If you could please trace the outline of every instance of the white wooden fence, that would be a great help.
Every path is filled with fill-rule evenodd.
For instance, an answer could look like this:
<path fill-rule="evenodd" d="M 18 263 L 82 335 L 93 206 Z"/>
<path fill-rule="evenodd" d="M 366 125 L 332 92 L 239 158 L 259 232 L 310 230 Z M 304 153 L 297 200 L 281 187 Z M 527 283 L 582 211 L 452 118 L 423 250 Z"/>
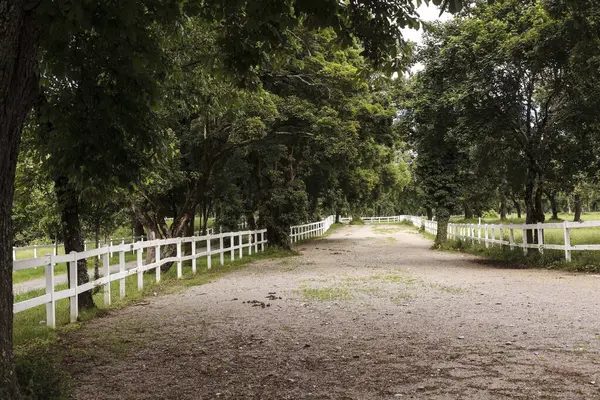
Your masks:
<path fill-rule="evenodd" d="M 137 274 L 137 289 L 143 289 L 143 275 L 145 271 L 155 270 L 156 282 L 161 280 L 161 265 L 168 263 L 176 263 L 177 279 L 181 278 L 183 272 L 182 265 L 183 261 L 191 261 L 191 267 L 192 273 L 196 273 L 197 258 L 206 257 L 208 269 L 211 268 L 212 256 L 218 255 L 220 264 L 224 264 L 225 255 L 228 254 L 232 262 L 236 257 L 236 252 L 239 258 L 243 258 L 244 248 L 250 256 L 254 252 L 263 251 L 266 243 L 266 229 L 252 231 L 230 232 L 211 235 L 143 241 L 127 244 L 121 244 L 113 246 L 107 246 L 85 252 L 72 252 L 66 255 L 51 255 L 24 260 L 13 261 L 13 271 L 18 271 L 40 267 L 44 267 L 46 272 L 46 294 L 37 297 L 16 303 L 12 306 L 15 314 L 42 305 L 46 304 L 46 324 L 52 328 L 56 327 L 56 301 L 70 298 L 70 322 L 76 322 L 79 312 L 77 295 L 99 286 L 103 287 L 105 305 L 111 303 L 111 282 L 119 280 L 119 295 L 123 298 L 126 294 L 125 277 Z M 103 277 L 79 286 L 77 282 L 77 261 L 100 256 L 103 261 Z M 55 291 L 55 277 L 54 268 L 57 263 L 68 263 L 68 271 L 70 284 L 68 289 Z M 126 271 L 125 264 L 125 253 L 131 251 L 137 252 L 137 266 Z M 119 254 L 119 272 L 111 274 L 109 257 L 112 252 Z M 152 247 L 155 251 L 155 262 L 143 265 L 143 251 Z M 176 256 L 161 258 L 161 250 L 162 246 L 176 246 Z M 191 252 L 188 256 L 182 253 L 182 247 L 184 243 L 191 243 Z M 196 252 L 196 247 L 198 243 L 205 246 L 204 251 Z M 211 249 L 211 242 L 218 240 L 218 248 Z M 229 238 L 229 246 L 225 248 L 224 243 L 225 238 Z"/>
<path fill-rule="evenodd" d="M 292 226 L 290 229 L 290 242 L 293 243 L 304 240 L 324 235 L 335 222 L 335 216 L 330 216 L 325 219 L 317 222 L 300 225 Z"/>
<path fill-rule="evenodd" d="M 448 239 L 455 239 L 468 240 L 474 243 L 483 244 L 487 247 L 496 245 L 507 246 L 512 250 L 516 248 L 522 248 L 525 254 L 529 248 L 537 249 L 542 255 L 545 249 L 564 251 L 565 261 L 572 261 L 572 251 L 600 251 L 600 244 L 592 244 L 572 245 L 571 240 L 571 233 L 572 229 L 595 228 L 600 228 L 600 221 L 576 222 L 565 221 L 561 223 L 513 224 L 464 224 L 448 223 Z M 425 231 L 433 235 L 437 235 L 437 221 L 430 221 L 421 217 L 402 215 L 403 216 L 362 218 L 365 222 L 369 221 L 373 223 L 382 222 L 409 221 L 418 228 L 424 227 Z M 549 229 L 562 230 L 563 244 L 552 244 L 544 242 L 544 231 Z M 527 243 L 527 231 L 537 231 L 538 243 Z M 515 231 L 522 231 L 522 241 L 515 241 Z"/>

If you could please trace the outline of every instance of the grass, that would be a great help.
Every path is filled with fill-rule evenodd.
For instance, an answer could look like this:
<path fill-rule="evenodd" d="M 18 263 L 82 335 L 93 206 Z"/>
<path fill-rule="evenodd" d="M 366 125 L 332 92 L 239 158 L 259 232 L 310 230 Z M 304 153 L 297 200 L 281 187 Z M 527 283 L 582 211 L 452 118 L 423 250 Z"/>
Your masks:
<path fill-rule="evenodd" d="M 507 215 L 507 220 L 502 221 L 498 218 L 482 218 L 482 223 L 493 224 L 506 224 L 510 223 L 517 224 L 525 224 L 525 217 L 518 218 L 516 214 Z M 552 222 L 573 221 L 573 214 L 560 213 L 558 214 L 559 220 L 551 220 L 551 214 L 546 214 L 546 222 Z M 587 213 L 582 213 L 582 217 L 581 217 L 583 221 L 591 221 L 600 220 L 600 212 L 591 212 Z M 477 218 L 466 219 L 462 217 L 452 217 L 450 222 L 455 223 L 478 223 L 479 219 Z"/>
<path fill-rule="evenodd" d="M 304 285 L 294 292 L 306 300 L 332 301 L 339 300 L 351 300 L 353 297 L 349 289 L 344 287 L 335 286 L 331 287 L 324 287 L 316 288 Z"/>
<path fill-rule="evenodd" d="M 386 227 L 378 226 L 372 226 L 372 230 L 374 233 L 383 234 L 391 234 L 399 232 L 406 231 L 406 228 L 403 226 L 384 226 Z"/>
<path fill-rule="evenodd" d="M 157 284 L 154 273 L 144 274 L 144 290 L 137 290 L 137 275 L 126 277 L 126 297 L 119 298 L 119 282 L 111 282 L 111 304 L 104 304 L 104 295 L 101 291 L 93 296 L 97 308 L 89 311 L 80 310 L 80 315 L 77 323 L 69 324 L 69 299 L 60 300 L 56 304 L 57 330 L 49 328 L 45 325 L 45 306 L 40 306 L 14 315 L 14 340 L 16 360 L 20 384 L 27 398 L 59 399 L 67 398 L 68 386 L 68 378 L 61 369 L 62 357 L 56 345 L 61 336 L 68 332 L 79 329 L 87 321 L 106 314 L 109 310 L 121 308 L 142 301 L 145 297 L 162 295 L 180 292 L 189 287 L 206 284 L 222 276 L 242 268 L 251 262 L 263 259 L 279 258 L 297 255 L 296 252 L 274 248 L 268 248 L 264 251 L 232 261 L 226 261 L 223 266 L 219 265 L 218 258 L 213 258 L 212 268 L 208 270 L 205 257 L 197 260 L 197 272 L 194 276 L 191 271 L 191 263 L 183 263 L 183 279 L 177 279 L 175 265 L 167 272 L 161 273 L 161 281 Z M 45 290 L 37 290 L 15 296 L 16 302 L 42 295 Z M 64 289 L 67 285 L 58 285 L 57 290 Z"/>
<path fill-rule="evenodd" d="M 13 272 L 13 284 L 28 281 L 34 279 L 45 277 L 45 267 L 38 267 L 25 270 L 17 271 Z M 67 263 L 62 263 L 55 265 L 55 275 L 66 274 L 67 272 Z M 125 262 L 135 261 L 137 257 L 135 253 L 125 252 Z M 119 257 L 118 253 L 114 253 L 110 260 L 110 265 L 117 265 L 119 262 Z M 90 276 L 93 276 L 93 269 L 95 258 L 88 258 L 88 265 L 90 273 Z M 102 268 L 102 263 L 100 260 L 100 268 Z"/>

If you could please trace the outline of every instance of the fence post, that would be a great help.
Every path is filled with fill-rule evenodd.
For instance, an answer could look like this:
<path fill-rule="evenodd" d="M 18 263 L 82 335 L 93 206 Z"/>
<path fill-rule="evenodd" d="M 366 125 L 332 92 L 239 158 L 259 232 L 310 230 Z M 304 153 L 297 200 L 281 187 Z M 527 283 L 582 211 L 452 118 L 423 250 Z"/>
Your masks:
<path fill-rule="evenodd" d="M 239 257 L 240 259 L 243 258 L 243 237 L 242 233 L 239 233 L 238 239 L 239 249 Z"/>
<path fill-rule="evenodd" d="M 194 235 L 192 238 L 191 246 L 192 264 L 192 273 L 195 274 L 197 269 L 197 264 L 195 254 L 196 256 L 196 239 Z"/>
<path fill-rule="evenodd" d="M 77 321 L 78 313 L 78 297 L 77 288 L 78 284 L 77 279 L 77 253 L 73 251 L 70 255 L 72 259 L 69 263 L 69 267 L 70 289 L 73 289 L 74 293 L 70 298 L 70 322 L 73 323 Z"/>
<path fill-rule="evenodd" d="M 495 235 L 496 231 L 495 225 L 491 227 L 492 237 L 492 247 L 494 247 L 495 246 L 496 234 Z"/>
<path fill-rule="evenodd" d="M 137 264 L 136 266 L 138 270 L 137 275 L 137 280 L 138 288 L 139 290 L 143 289 L 143 272 L 141 271 L 142 265 L 143 249 L 139 248 L 137 250 Z"/>
<path fill-rule="evenodd" d="M 112 247 L 113 245 L 113 239 L 110 239 L 110 243 L 109 246 Z M 113 252 L 111 248 L 109 255 L 110 253 L 110 257 L 114 256 L 113 255 Z"/>
<path fill-rule="evenodd" d="M 230 260 L 233 262 L 235 259 L 235 237 L 233 233 L 229 233 L 230 243 Z"/>
<path fill-rule="evenodd" d="M 479 222 L 478 227 L 478 244 L 481 244 L 481 236 L 482 238 L 481 231 L 481 225 Z"/>
<path fill-rule="evenodd" d="M 177 267 L 177 279 L 180 279 L 182 276 L 182 263 L 181 259 L 182 255 L 182 251 L 181 238 L 177 239 L 176 247 Z"/>
<path fill-rule="evenodd" d="M 33 248 L 33 258 L 37 258 L 37 246 L 34 245 Z"/>
<path fill-rule="evenodd" d="M 264 252 L 264 239 L 265 241 L 264 236 L 265 232 L 263 231 L 261 231 L 261 252 Z"/>
<path fill-rule="evenodd" d="M 538 222 L 537 225 L 538 246 L 538 250 L 540 254 L 543 254 L 544 252 L 544 247 L 543 249 L 544 244 L 543 233 L 543 229 L 542 224 Z"/>
<path fill-rule="evenodd" d="M 510 249 L 513 250 L 514 250 L 514 230 L 511 222 L 509 225 L 509 241 Z"/>
<path fill-rule="evenodd" d="M 104 305 L 111 305 L 111 291 L 110 268 L 110 260 L 109 256 L 110 252 L 109 248 L 106 248 L 106 253 L 102 254 L 103 266 L 103 272 L 104 278 L 108 281 L 104 285 L 103 294 L 104 292 Z"/>
<path fill-rule="evenodd" d="M 254 233 L 254 241 L 255 249 L 255 253 L 258 253 L 258 233 L 256 230 Z"/>
<path fill-rule="evenodd" d="M 157 244 L 155 248 L 155 261 L 157 266 L 155 269 L 156 278 L 156 282 L 160 282 L 161 278 L 161 267 L 159 264 L 161 256 L 160 251 L 160 244 Z"/>
<path fill-rule="evenodd" d="M 56 328 L 56 309 L 55 307 L 56 303 L 54 293 L 54 283 L 55 285 L 54 271 L 55 267 L 54 256 L 51 256 L 49 264 L 45 266 L 46 280 L 46 294 L 50 294 L 50 302 L 46 304 L 46 325 L 51 328 Z"/>
<path fill-rule="evenodd" d="M 222 230 L 221 231 L 219 235 L 219 247 L 220 265 L 223 266 L 224 264 L 224 242 Z"/>
<path fill-rule="evenodd" d="M 523 238 L 523 246 L 524 244 L 523 250 L 525 255 L 527 255 L 528 251 L 527 244 L 528 246 L 527 235 L 527 228 L 523 229 L 523 234 L 522 232 Z"/>
<path fill-rule="evenodd" d="M 124 273 L 125 271 L 125 252 L 123 248 L 122 246 L 119 252 L 119 273 Z M 126 292 L 125 281 L 125 277 L 121 277 L 119 281 L 120 296 L 121 298 L 125 297 Z"/>
<path fill-rule="evenodd" d="M 16 259 L 16 249 L 14 246 L 12 250 L 13 256 L 13 261 L 17 260 Z"/>
<path fill-rule="evenodd" d="M 211 254 L 211 239 L 210 235 L 207 235 L 206 243 L 207 251 L 207 268 L 210 269 L 211 269 L 211 263 L 212 259 Z"/>
<path fill-rule="evenodd" d="M 568 222 L 564 221 L 563 223 L 564 227 L 564 237 L 565 255 L 565 259 L 568 263 L 572 261 L 571 254 L 570 230 L 568 226 Z"/>
<path fill-rule="evenodd" d="M 248 240 L 249 244 L 248 249 L 248 255 L 251 255 L 252 253 L 252 234 L 250 234 L 252 233 L 248 234 Z"/>

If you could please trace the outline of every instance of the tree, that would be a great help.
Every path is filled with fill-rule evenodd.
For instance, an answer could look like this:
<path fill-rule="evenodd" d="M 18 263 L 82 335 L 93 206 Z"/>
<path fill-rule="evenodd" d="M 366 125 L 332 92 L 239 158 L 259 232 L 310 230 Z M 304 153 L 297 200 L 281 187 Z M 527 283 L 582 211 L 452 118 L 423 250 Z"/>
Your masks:
<path fill-rule="evenodd" d="M 12 300 L 11 249 L 12 237 L 11 206 L 13 202 L 15 169 L 22 126 L 37 97 L 38 82 L 36 53 L 39 45 L 45 50 L 61 50 L 60 44 L 71 50 L 84 43 L 69 41 L 80 32 L 102 32 L 102 38 L 109 45 L 115 41 L 134 45 L 134 52 L 119 53 L 122 48 L 113 45 L 115 55 L 121 56 L 120 62 L 130 63 L 140 71 L 146 66 L 144 56 L 136 51 L 143 39 L 149 37 L 148 25 L 139 21 L 170 21 L 179 16 L 184 7 L 177 1 L 112 2 L 108 3 L 69 2 L 58 6 L 53 2 L 45 0 L 35 3 L 18 0 L 0 2 L 0 85 L 0 145 L 0 314 L 1 328 L 0 333 L 0 382 L 12 398 L 19 398 L 12 363 Z M 402 38 L 399 27 L 419 26 L 413 2 L 409 0 L 367 0 L 347 3 L 335 0 L 319 1 L 271 1 L 266 8 L 259 2 L 226 2 L 212 0 L 204 2 L 188 4 L 186 12 L 202 15 L 206 20 L 218 22 L 225 33 L 224 40 L 230 50 L 227 54 L 228 64 L 248 81 L 249 70 L 282 44 L 282 33 L 305 20 L 312 28 L 334 26 L 338 31 L 340 39 L 348 44 L 354 34 L 363 41 L 365 55 L 375 63 L 392 67 L 401 65 L 403 52 L 398 53 L 398 45 Z M 67 180 L 60 179 L 66 184 L 60 194 L 72 199 Z M 461 5 L 460 0 L 442 2 L 453 10 Z M 80 244 L 73 240 L 74 249 Z M 61 65 L 68 68 L 66 59 Z"/>

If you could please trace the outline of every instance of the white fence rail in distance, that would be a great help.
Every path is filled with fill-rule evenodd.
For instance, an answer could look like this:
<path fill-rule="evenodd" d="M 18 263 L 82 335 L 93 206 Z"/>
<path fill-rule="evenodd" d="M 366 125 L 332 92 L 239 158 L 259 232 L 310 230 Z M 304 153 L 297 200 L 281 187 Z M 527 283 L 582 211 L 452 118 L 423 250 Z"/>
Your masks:
<path fill-rule="evenodd" d="M 334 224 L 335 220 L 335 216 L 330 216 L 322 220 L 317 222 L 294 226 L 290 227 L 290 242 L 293 243 L 304 240 L 324 235 L 330 228 Z"/>

